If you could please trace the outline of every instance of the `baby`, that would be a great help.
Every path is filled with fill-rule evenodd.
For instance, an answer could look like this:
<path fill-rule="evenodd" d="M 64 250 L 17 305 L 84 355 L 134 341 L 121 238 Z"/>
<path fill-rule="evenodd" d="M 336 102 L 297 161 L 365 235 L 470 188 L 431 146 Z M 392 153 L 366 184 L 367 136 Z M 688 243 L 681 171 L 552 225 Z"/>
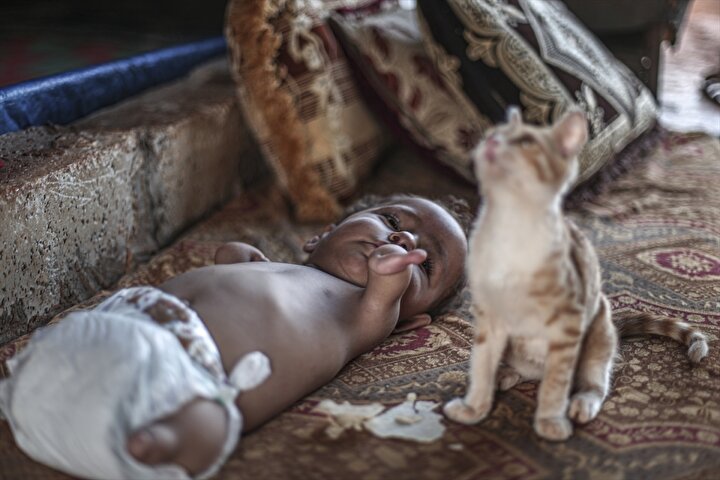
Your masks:
<path fill-rule="evenodd" d="M 451 212 L 431 200 L 399 195 L 354 212 L 309 240 L 303 248 L 309 255 L 305 265 L 271 263 L 258 249 L 243 243 L 228 243 L 217 250 L 215 266 L 194 269 L 155 287 L 123 289 L 92 310 L 73 313 L 56 325 L 36 333 L 26 349 L 9 362 L 13 376 L 0 383 L 0 409 L 8 418 L 19 446 L 34 459 L 75 475 L 92 478 L 206 478 L 213 475 L 236 446 L 240 431 L 251 431 L 333 378 L 347 362 L 378 345 L 386 336 L 429 324 L 432 311 L 455 292 L 462 280 L 467 247 L 465 232 Z"/>

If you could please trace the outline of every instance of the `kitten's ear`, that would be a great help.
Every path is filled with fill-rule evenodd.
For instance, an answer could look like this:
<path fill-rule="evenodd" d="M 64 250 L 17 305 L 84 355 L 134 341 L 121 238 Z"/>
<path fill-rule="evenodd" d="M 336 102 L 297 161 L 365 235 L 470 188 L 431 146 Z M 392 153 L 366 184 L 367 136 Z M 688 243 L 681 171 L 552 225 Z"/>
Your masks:
<path fill-rule="evenodd" d="M 334 224 L 329 224 L 322 230 L 321 234 L 313 236 L 311 239 L 307 240 L 303 247 L 303 251 L 306 253 L 311 253 L 315 250 L 321 239 L 337 226 Z"/>
<path fill-rule="evenodd" d="M 577 110 L 570 110 L 564 114 L 562 118 L 553 126 L 553 135 L 558 146 L 562 154 L 565 158 L 574 157 L 586 143 L 588 138 L 588 132 L 587 121 L 584 113 Z"/>
<path fill-rule="evenodd" d="M 507 120 L 509 124 L 514 125 L 518 125 L 522 123 L 522 118 L 520 109 L 516 106 L 513 105 L 508 108 L 507 113 Z"/>

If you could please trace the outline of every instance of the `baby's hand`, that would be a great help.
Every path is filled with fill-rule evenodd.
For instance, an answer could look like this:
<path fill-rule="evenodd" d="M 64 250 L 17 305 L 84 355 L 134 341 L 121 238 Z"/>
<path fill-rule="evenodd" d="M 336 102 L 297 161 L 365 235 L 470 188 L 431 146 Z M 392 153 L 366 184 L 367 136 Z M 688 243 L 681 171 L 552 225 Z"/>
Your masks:
<path fill-rule="evenodd" d="M 416 249 L 409 251 L 398 245 L 392 244 L 387 244 L 376 248 L 372 253 L 369 259 L 369 267 L 372 272 L 381 275 L 392 275 L 407 271 L 409 266 L 415 264 L 421 264 L 427 257 L 427 252 L 422 249 Z"/>
<path fill-rule="evenodd" d="M 227 264 L 251 262 L 269 262 L 269 260 L 260 250 L 253 246 L 242 242 L 229 242 L 218 248 L 215 255 L 215 264 Z"/>
<path fill-rule="evenodd" d="M 368 281 L 363 297 L 363 313 L 373 318 L 383 318 L 389 314 L 397 319 L 401 299 L 410 284 L 412 272 L 410 267 L 414 264 L 421 264 L 427 257 L 427 251 L 420 249 L 406 251 L 403 247 L 393 244 L 387 244 L 376 248 L 371 254 L 368 261 Z"/>

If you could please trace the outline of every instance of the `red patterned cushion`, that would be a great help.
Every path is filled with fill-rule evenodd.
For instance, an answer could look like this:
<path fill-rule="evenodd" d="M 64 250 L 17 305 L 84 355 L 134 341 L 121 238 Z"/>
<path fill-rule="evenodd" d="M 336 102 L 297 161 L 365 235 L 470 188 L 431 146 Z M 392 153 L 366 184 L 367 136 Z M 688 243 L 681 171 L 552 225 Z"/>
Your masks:
<path fill-rule="evenodd" d="M 356 74 L 365 94 L 381 116 L 393 129 L 396 135 L 417 148 L 424 156 L 438 160 L 468 180 L 474 182 L 469 153 L 479 138 L 481 125 L 475 125 L 457 101 L 427 54 L 414 10 L 398 8 L 369 17 L 355 18 L 333 16 L 332 25 L 354 65 Z"/>

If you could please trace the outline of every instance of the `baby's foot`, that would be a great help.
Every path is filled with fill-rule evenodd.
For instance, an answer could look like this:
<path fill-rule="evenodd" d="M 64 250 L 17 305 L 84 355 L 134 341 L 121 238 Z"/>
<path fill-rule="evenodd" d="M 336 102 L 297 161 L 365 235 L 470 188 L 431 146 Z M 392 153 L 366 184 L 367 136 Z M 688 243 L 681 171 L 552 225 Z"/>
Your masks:
<path fill-rule="evenodd" d="M 133 433 L 128 439 L 127 444 L 127 449 L 132 456 L 140 462 L 149 465 L 153 465 L 165 463 L 171 463 L 178 450 L 179 444 L 179 437 L 177 429 L 163 423 L 155 423 Z"/>
<path fill-rule="evenodd" d="M 174 464 L 181 466 L 192 476 L 201 473 L 209 468 L 220 455 L 226 437 L 227 421 L 225 409 L 216 402 L 205 399 L 196 399 L 183 406 L 179 411 L 168 417 L 163 418 L 132 433 L 127 440 L 127 450 L 136 460 L 147 465 Z"/>

